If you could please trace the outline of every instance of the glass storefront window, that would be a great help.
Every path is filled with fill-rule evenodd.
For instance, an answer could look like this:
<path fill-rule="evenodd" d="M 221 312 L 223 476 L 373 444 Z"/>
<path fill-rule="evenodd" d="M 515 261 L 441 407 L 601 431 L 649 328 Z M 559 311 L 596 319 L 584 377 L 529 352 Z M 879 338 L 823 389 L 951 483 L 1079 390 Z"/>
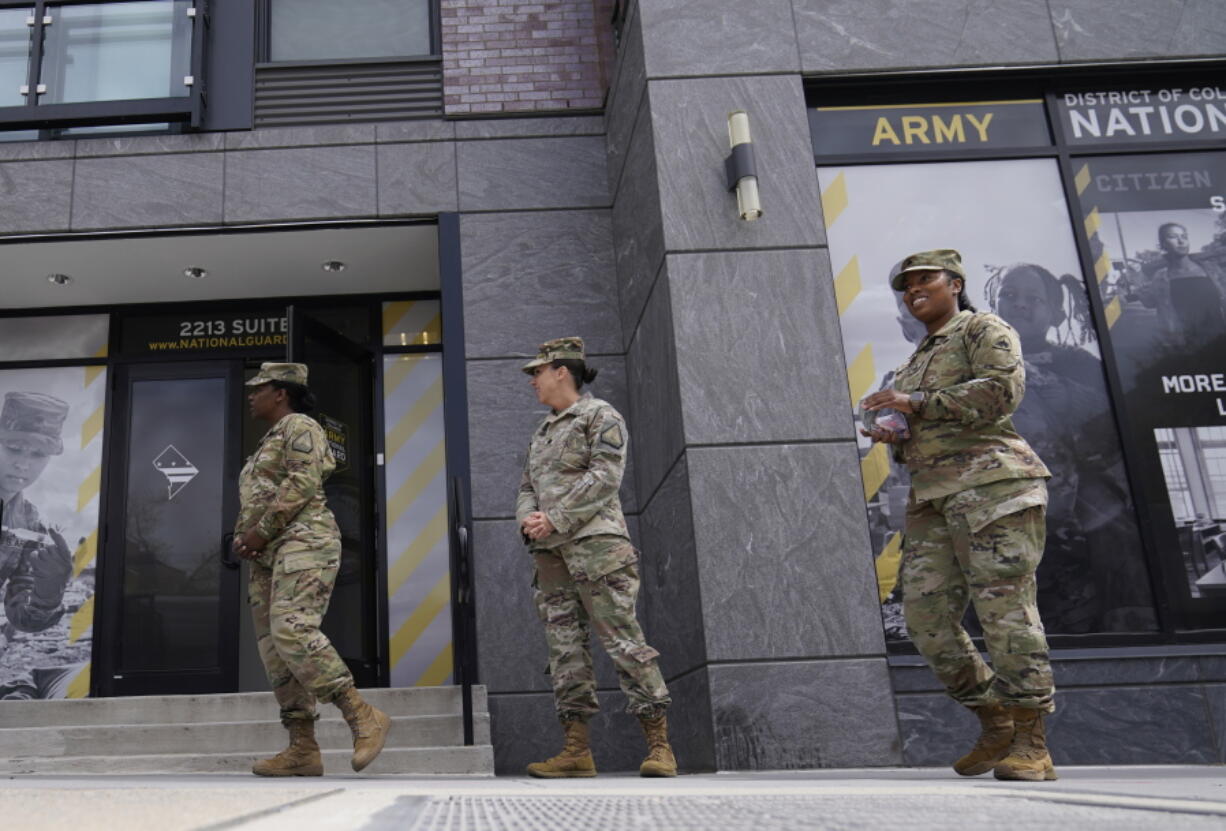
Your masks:
<path fill-rule="evenodd" d="M 20 90 L 27 82 L 29 63 L 31 32 L 26 19 L 33 13 L 32 9 L 0 9 L 0 107 L 19 106 L 27 103 Z"/>
<path fill-rule="evenodd" d="M 39 102 L 50 104 L 188 96 L 190 89 L 184 79 L 191 75 L 192 18 L 187 15 L 193 0 L 140 0 L 136 2 L 116 2 L 48 7 L 53 23 L 45 27 L 42 81 L 46 90 Z"/>
<path fill-rule="evenodd" d="M 389 301 L 383 304 L 383 343 L 384 347 L 436 345 L 442 342 L 440 305 L 438 300 Z"/>
<path fill-rule="evenodd" d="M 103 358 L 107 356 L 109 329 L 109 314 L 89 315 L 62 315 L 0 318 L 0 361 L 18 361 Z"/>
<path fill-rule="evenodd" d="M 968 277 L 968 296 L 979 309 L 999 314 L 1019 331 L 1027 366 L 1027 393 L 1014 416 L 1014 424 L 1052 470 L 1046 552 L 1038 573 L 1040 611 L 1051 634 L 1153 631 L 1157 624 L 1136 516 L 1124 471 L 1123 450 L 1114 422 L 1098 343 L 1057 163 L 1053 158 L 997 161 L 818 167 L 853 402 L 892 383 L 893 369 L 904 362 L 924 335 L 924 330 L 899 303 L 900 296 L 889 288 L 888 277 L 903 257 L 914 251 L 948 246 L 961 250 Z M 906 639 L 896 579 L 909 478 L 905 469 L 892 463 L 884 447 L 861 439 L 861 455 L 884 619 L 890 639 Z"/>
<path fill-rule="evenodd" d="M 400 57 L 428 55 L 431 51 L 430 0 L 350 0 L 342 4 L 331 0 L 270 0 L 270 59 L 274 61 L 294 61 Z"/>

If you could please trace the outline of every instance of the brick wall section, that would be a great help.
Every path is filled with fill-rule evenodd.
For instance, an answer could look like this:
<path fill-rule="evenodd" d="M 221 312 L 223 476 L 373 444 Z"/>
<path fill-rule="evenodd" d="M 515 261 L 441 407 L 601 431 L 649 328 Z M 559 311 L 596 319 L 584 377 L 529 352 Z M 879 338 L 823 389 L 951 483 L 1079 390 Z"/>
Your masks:
<path fill-rule="evenodd" d="M 450 115 L 473 113 L 499 113 L 599 108 L 603 105 L 609 63 L 612 54 L 610 17 L 614 0 L 440 0 L 445 112 Z"/>

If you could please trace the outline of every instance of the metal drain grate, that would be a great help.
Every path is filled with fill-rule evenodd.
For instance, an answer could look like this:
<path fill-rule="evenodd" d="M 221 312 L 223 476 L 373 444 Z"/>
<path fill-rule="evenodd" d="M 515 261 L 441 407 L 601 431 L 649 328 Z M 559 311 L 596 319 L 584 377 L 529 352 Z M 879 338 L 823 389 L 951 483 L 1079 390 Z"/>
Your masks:
<path fill-rule="evenodd" d="M 910 831 L 989 828 L 995 826 L 1025 829 L 1076 828 L 1080 831 L 1148 831 L 1156 827 L 1193 831 L 1221 830 L 1221 817 L 1063 803 L 982 795 L 898 795 L 859 794 L 752 796 L 647 796 L 455 797 L 417 802 L 410 812 L 401 813 L 396 827 L 405 831 L 623 831 L 875 831 L 896 826 Z"/>

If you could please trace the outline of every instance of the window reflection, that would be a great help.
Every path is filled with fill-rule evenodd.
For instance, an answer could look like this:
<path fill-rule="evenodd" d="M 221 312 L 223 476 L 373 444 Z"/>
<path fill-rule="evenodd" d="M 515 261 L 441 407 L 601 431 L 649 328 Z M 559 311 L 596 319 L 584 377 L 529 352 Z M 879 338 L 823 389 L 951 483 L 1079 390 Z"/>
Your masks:
<path fill-rule="evenodd" d="M 270 57 L 273 61 L 317 60 L 416 56 L 430 54 L 430 21 L 428 0 L 349 0 L 341 4 L 332 0 L 271 0 Z"/>
<path fill-rule="evenodd" d="M 138 1 L 49 7 L 53 23 L 45 27 L 42 83 L 47 87 L 39 103 L 65 103 L 187 96 L 191 89 L 183 81 L 191 72 L 192 19 L 187 15 L 193 0 L 142 0 Z"/>
<path fill-rule="evenodd" d="M 28 67 L 31 37 L 27 17 L 33 13 L 33 9 L 1 9 L 0 14 L 0 106 L 19 106 L 25 103 L 25 98 L 20 91 L 27 82 Z"/>

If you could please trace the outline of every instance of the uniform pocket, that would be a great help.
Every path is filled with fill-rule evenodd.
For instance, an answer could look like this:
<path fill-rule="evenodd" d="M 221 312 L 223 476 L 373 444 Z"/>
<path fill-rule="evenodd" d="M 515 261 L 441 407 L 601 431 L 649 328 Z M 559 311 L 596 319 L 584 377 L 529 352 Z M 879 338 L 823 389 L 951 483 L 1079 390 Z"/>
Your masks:
<path fill-rule="evenodd" d="M 1047 492 L 1045 484 L 1042 480 L 1035 480 L 1033 484 L 970 508 L 964 514 L 969 532 L 973 534 L 978 532 L 994 521 L 1029 508 L 1047 505 Z"/>

